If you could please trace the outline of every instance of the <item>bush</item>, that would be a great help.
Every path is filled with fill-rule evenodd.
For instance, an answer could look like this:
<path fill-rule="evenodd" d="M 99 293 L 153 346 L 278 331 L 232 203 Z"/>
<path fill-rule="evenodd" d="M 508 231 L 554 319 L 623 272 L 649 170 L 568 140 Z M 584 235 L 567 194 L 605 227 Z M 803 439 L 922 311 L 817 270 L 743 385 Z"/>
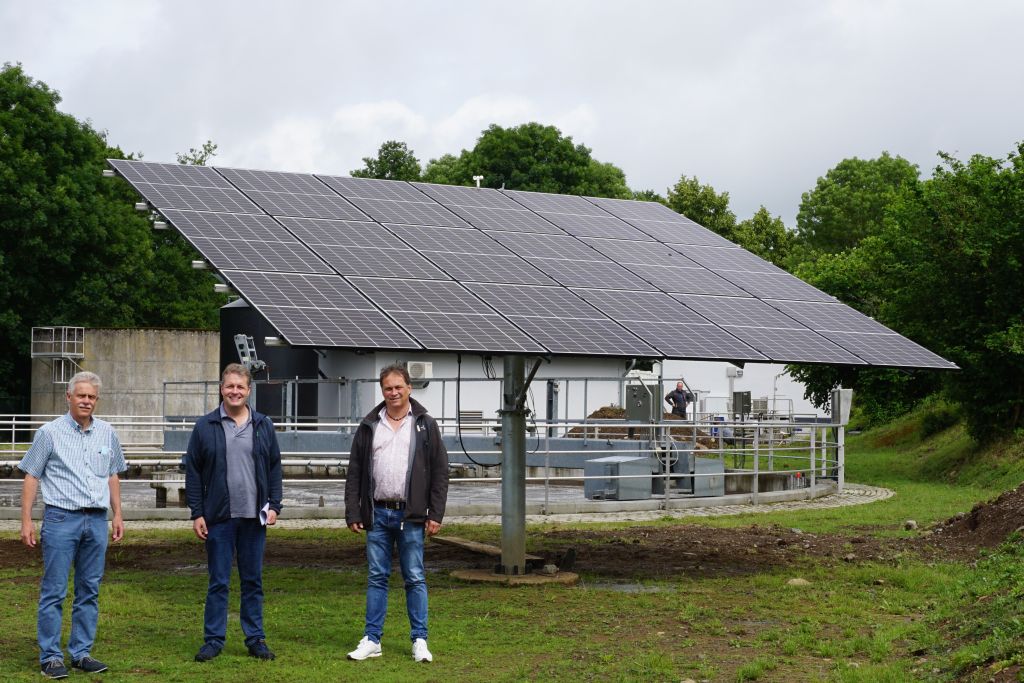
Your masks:
<path fill-rule="evenodd" d="M 948 403 L 942 402 L 929 407 L 922 417 L 921 426 L 921 432 L 922 438 L 926 438 L 950 428 L 958 423 L 961 418 L 960 414 L 956 407 Z"/>

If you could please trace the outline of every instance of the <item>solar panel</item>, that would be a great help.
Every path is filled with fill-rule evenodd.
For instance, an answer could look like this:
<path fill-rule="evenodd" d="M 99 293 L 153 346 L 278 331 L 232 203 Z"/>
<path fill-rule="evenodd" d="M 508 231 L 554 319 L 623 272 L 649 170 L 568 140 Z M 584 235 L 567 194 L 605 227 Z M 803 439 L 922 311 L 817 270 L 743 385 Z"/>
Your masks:
<path fill-rule="evenodd" d="M 484 282 L 547 285 L 555 285 L 555 282 L 524 260 L 511 254 L 505 255 L 474 254 L 472 258 L 466 258 L 466 254 L 431 251 L 423 251 L 425 255 L 451 277 L 461 282 Z"/>
<path fill-rule="evenodd" d="M 732 361 L 768 361 L 767 357 L 760 353 L 725 330 L 710 324 L 696 324 L 667 321 L 648 321 L 628 320 L 621 323 L 628 329 L 654 346 L 666 357 L 682 359 L 708 359 Z"/>
<path fill-rule="evenodd" d="M 734 246 L 729 246 L 725 248 L 693 245 L 671 244 L 671 248 L 695 262 L 716 272 L 727 271 L 761 272 L 766 273 L 786 273 L 782 269 L 750 252 Z"/>
<path fill-rule="evenodd" d="M 360 198 L 420 202 L 430 202 L 430 199 L 421 192 L 406 182 L 373 179 L 353 178 L 335 176 L 317 175 L 315 177 L 343 196 L 350 198 L 356 197 Z"/>
<path fill-rule="evenodd" d="M 151 204 L 162 212 L 166 209 L 178 209 L 229 213 L 262 214 L 261 209 L 237 190 L 211 187 L 168 185 L 137 182 L 133 185 L 146 199 Z"/>
<path fill-rule="evenodd" d="M 415 249 L 423 251 L 442 251 L 454 253 L 508 255 L 512 253 L 485 233 L 473 228 L 449 228 L 385 224 L 389 230 Z"/>
<path fill-rule="evenodd" d="M 278 217 L 277 220 L 299 239 L 309 245 L 372 246 L 394 245 L 396 236 L 376 222 L 365 222 L 315 219 L 292 217 Z"/>
<path fill-rule="evenodd" d="M 247 193 L 261 208 L 271 215 L 314 218 L 365 221 L 368 217 L 343 198 L 338 196 L 303 194 L 295 194 L 276 192 L 262 192 L 251 190 Z"/>
<path fill-rule="evenodd" d="M 212 168 L 203 166 L 172 164 L 166 164 L 114 159 L 109 161 L 110 165 L 126 179 L 134 184 L 139 183 L 177 185 L 197 187 L 214 187 L 233 190 L 233 186 Z"/>
<path fill-rule="evenodd" d="M 331 273 L 331 269 L 303 244 L 267 216 L 204 213 L 188 211 L 166 210 L 165 215 L 179 230 L 186 239 L 218 270 L 231 269 L 263 270 L 280 272 Z"/>
<path fill-rule="evenodd" d="M 725 326 L 725 330 L 731 333 L 775 362 L 786 363 L 821 363 L 851 365 L 865 365 L 864 361 L 816 333 L 809 330 Z"/>
<path fill-rule="evenodd" d="M 659 292 L 643 292 L 574 288 L 573 292 L 613 319 L 623 321 L 673 322 L 695 325 L 707 325 L 709 321 L 666 294 Z"/>
<path fill-rule="evenodd" d="M 639 275 L 659 289 L 668 293 L 683 293 L 750 297 L 750 294 L 717 275 L 711 271 L 700 267 L 678 267 L 672 266 L 648 268 L 641 270 L 635 266 L 629 265 Z"/>
<path fill-rule="evenodd" d="M 553 213 L 539 213 L 546 219 L 568 233 L 576 236 L 599 237 L 634 240 L 650 240 L 647 235 L 619 219 L 612 216 L 588 216 Z"/>
<path fill-rule="evenodd" d="M 667 243 L 674 244 L 715 246 L 737 248 L 734 244 L 718 234 L 695 223 L 678 223 L 632 220 L 631 224 L 651 238 Z"/>
<path fill-rule="evenodd" d="M 782 270 L 658 203 L 330 176 L 111 160 L 109 164 L 135 187 L 293 345 L 387 349 L 415 348 L 444 351 L 740 360 L 947 368 L 955 366 Z"/>
<path fill-rule="evenodd" d="M 883 334 L 872 334 L 826 331 L 822 335 L 851 352 L 870 364 L 894 367 L 956 369 L 956 365 L 931 352 L 912 341 L 895 333 Z"/>
<path fill-rule="evenodd" d="M 619 265 L 611 262 L 584 261 L 544 258 L 527 258 L 529 262 L 561 284 L 567 287 L 602 287 L 614 289 L 637 290 L 642 291 L 655 289 L 652 285 Z"/>
<path fill-rule="evenodd" d="M 694 222 L 657 201 L 642 201 L 607 198 L 587 197 L 587 201 L 615 216 L 631 222 L 632 219 L 656 221 L 687 222 L 692 223 Z"/>
<path fill-rule="evenodd" d="M 217 168 L 218 172 L 230 181 L 236 187 L 245 192 L 252 191 L 323 195 L 336 196 L 334 192 L 311 174 L 277 172 L 224 168 Z"/>
<path fill-rule="evenodd" d="M 503 190 L 502 192 L 522 206 L 536 212 L 547 212 L 582 215 L 593 215 L 600 216 L 608 214 L 583 198 L 578 196 L 531 192 Z"/>
<path fill-rule="evenodd" d="M 578 239 L 565 235 L 544 235 L 524 233 L 509 233 L 494 231 L 487 231 L 489 236 L 506 247 L 512 252 L 524 257 L 557 258 L 577 259 L 604 262 L 609 262 L 607 258 Z"/>
<path fill-rule="evenodd" d="M 524 210 L 516 210 L 454 206 L 448 207 L 473 226 L 481 230 L 510 231 L 526 233 L 565 234 L 561 229 L 553 225 L 534 213 Z"/>
<path fill-rule="evenodd" d="M 733 325 L 756 327 L 768 327 L 792 329 L 807 329 L 804 325 L 764 302 L 753 298 L 696 296 L 678 294 L 673 297 L 702 315 L 712 322 L 722 326 Z"/>
<path fill-rule="evenodd" d="M 538 340 L 554 354 L 612 355 L 619 356 L 644 356 L 657 355 L 657 351 L 624 328 L 565 289 L 557 287 L 530 287 L 507 285 L 467 285 L 496 310 L 505 315 L 534 339 Z"/>
<path fill-rule="evenodd" d="M 521 210 L 524 208 L 495 189 L 413 182 L 412 185 L 441 204 L 471 207 L 479 207 L 503 209 Z"/>
<path fill-rule="evenodd" d="M 584 237 L 579 240 L 616 262 L 658 266 L 663 265 L 676 265 L 682 267 L 695 268 L 697 264 L 665 244 L 654 241 L 630 241 L 615 239 L 597 239 Z"/>
<path fill-rule="evenodd" d="M 359 247 L 336 245 L 310 245 L 309 247 L 339 273 L 345 275 L 377 276 L 401 270 L 404 277 L 439 280 L 448 280 L 450 277 L 417 252 L 404 246 L 383 248 L 363 246 Z"/>
<path fill-rule="evenodd" d="M 379 199 L 351 198 L 354 204 L 375 220 L 384 223 L 396 223 L 410 225 L 415 225 L 449 227 L 470 227 L 467 223 L 445 208 L 439 205 L 419 202 L 396 201 Z"/>
<path fill-rule="evenodd" d="M 835 298 L 819 290 L 797 278 L 785 272 L 773 273 L 757 273 L 730 271 L 721 271 L 722 277 L 742 287 L 755 296 L 765 299 L 783 299 L 811 301 L 836 302 Z"/>

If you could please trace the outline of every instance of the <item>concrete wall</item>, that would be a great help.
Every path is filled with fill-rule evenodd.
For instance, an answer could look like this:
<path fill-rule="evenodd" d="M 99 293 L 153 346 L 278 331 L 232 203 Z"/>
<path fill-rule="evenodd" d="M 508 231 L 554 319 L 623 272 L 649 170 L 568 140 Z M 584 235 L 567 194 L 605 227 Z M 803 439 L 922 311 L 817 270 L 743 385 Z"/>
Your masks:
<path fill-rule="evenodd" d="M 97 409 L 99 415 L 199 415 L 217 405 L 217 390 L 215 386 L 204 395 L 204 388 L 198 384 L 168 388 L 166 410 L 163 404 L 163 382 L 170 381 L 218 380 L 220 334 L 213 331 L 152 329 L 85 329 L 85 358 L 78 361 L 80 368 L 97 373 L 103 382 L 100 402 Z M 36 357 L 33 361 L 31 407 L 32 414 L 59 414 L 67 411 L 65 397 L 66 385 L 52 383 L 52 361 Z"/>

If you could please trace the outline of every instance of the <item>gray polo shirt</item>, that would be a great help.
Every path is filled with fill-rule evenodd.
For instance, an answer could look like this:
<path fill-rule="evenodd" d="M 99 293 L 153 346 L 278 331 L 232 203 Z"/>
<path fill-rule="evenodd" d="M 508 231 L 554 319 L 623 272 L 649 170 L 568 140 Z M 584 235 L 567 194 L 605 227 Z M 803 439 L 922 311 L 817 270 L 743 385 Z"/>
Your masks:
<path fill-rule="evenodd" d="M 257 512 L 255 467 L 253 455 L 253 434 L 254 430 L 250 410 L 247 420 L 239 427 L 228 414 L 221 403 L 220 410 L 221 422 L 224 432 L 226 447 L 227 482 L 229 492 L 230 514 L 231 518 L 256 518 Z"/>

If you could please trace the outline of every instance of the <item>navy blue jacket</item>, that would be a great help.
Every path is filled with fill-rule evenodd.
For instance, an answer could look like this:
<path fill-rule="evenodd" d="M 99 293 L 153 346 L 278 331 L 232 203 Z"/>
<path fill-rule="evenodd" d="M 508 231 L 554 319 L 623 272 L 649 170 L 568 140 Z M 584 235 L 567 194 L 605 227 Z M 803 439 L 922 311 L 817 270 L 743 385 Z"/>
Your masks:
<path fill-rule="evenodd" d="M 416 399 L 409 399 L 414 420 L 414 440 L 407 479 L 406 506 L 403 519 L 410 522 L 423 523 L 428 519 L 440 523 L 444 518 L 449 481 L 447 453 L 437 423 Z M 368 531 L 373 525 L 373 471 L 373 435 L 385 402 L 381 402 L 364 417 L 353 438 L 346 478 L 345 501 L 347 524 L 361 522 Z"/>
<path fill-rule="evenodd" d="M 226 444 L 219 407 L 197 420 L 193 429 L 184 459 L 186 474 L 186 495 L 192 519 L 203 517 L 208 525 L 230 519 L 230 503 L 227 480 Z M 253 429 L 253 454 L 257 499 L 255 515 L 267 504 L 279 514 L 281 510 L 282 486 L 281 454 L 272 421 L 265 415 L 251 410 Z"/>

